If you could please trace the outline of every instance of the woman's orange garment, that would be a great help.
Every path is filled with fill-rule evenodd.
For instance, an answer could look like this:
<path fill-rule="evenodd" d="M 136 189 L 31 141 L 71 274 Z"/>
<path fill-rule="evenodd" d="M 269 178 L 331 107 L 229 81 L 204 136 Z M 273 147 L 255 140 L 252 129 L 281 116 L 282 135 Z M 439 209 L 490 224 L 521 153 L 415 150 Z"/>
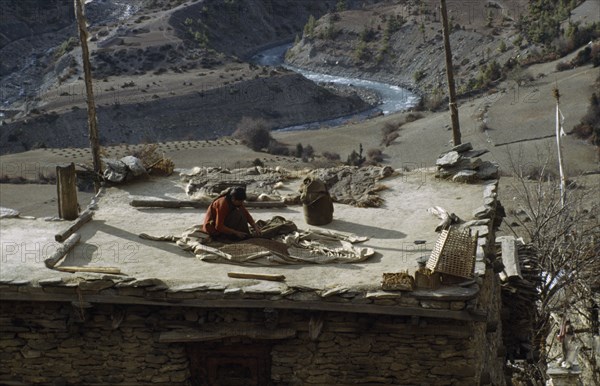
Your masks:
<path fill-rule="evenodd" d="M 203 227 L 203 231 L 212 236 L 223 234 L 231 235 L 235 234 L 235 230 L 226 225 L 226 220 L 232 211 L 233 210 L 239 210 L 246 219 L 249 224 L 254 224 L 254 221 L 247 209 L 242 205 L 236 208 L 228 196 L 221 196 L 213 201 L 206 212 Z"/>

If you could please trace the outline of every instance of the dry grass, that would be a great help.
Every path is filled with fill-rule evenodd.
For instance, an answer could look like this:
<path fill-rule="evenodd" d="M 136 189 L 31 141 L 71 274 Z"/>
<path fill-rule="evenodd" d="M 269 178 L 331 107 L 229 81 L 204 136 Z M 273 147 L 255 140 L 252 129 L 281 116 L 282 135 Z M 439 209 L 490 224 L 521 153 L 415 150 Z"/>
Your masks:
<path fill-rule="evenodd" d="M 153 174 L 165 175 L 167 176 L 172 174 L 174 170 L 175 165 L 173 161 L 171 159 L 167 158 L 162 158 L 152 165 L 148 167 L 149 171 Z"/>
<path fill-rule="evenodd" d="M 173 161 L 158 152 L 159 147 L 158 144 L 144 144 L 140 149 L 133 151 L 131 155 L 141 160 L 145 168 L 151 173 L 161 175 L 169 175 L 173 173 L 175 165 Z"/>

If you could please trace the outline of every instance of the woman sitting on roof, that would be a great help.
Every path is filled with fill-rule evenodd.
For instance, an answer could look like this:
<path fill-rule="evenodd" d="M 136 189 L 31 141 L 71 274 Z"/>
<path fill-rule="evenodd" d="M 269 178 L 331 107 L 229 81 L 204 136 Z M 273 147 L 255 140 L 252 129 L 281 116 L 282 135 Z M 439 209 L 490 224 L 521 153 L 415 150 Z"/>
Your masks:
<path fill-rule="evenodd" d="M 244 187 L 238 186 L 227 191 L 212 202 L 206 213 L 202 230 L 214 238 L 224 238 L 232 240 L 237 240 L 246 238 L 250 236 L 248 224 L 252 226 L 256 235 L 260 234 L 260 229 L 257 225 L 252 217 L 243 204 L 246 199 L 246 192 Z"/>

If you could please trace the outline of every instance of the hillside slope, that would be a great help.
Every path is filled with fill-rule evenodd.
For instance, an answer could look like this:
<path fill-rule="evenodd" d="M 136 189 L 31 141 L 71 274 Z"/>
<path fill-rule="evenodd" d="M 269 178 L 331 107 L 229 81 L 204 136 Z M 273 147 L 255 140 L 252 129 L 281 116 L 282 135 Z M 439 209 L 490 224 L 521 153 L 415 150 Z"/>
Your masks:
<path fill-rule="evenodd" d="M 315 1 L 279 3 L 268 0 L 243 0 L 235 1 L 209 0 L 189 2 L 178 0 L 136 0 L 132 2 L 115 1 L 111 2 L 95 1 L 88 5 L 95 21 L 89 28 L 94 92 L 104 144 L 129 143 L 182 139 L 203 139 L 230 134 L 243 115 L 266 119 L 271 128 L 329 119 L 368 109 L 369 105 L 353 95 L 336 95 L 297 75 L 243 63 L 237 56 L 243 56 L 275 41 L 288 40 L 298 32 L 310 14 L 323 14 L 335 1 Z M 46 52 L 35 57 L 32 67 L 39 70 L 33 73 L 14 68 L 1 82 L 14 84 L 4 110 L 4 126 L 0 135 L 3 153 L 19 151 L 42 146 L 86 146 L 86 118 L 84 114 L 86 95 L 82 77 L 81 51 L 73 34 L 69 47 L 56 46 L 55 40 L 40 45 Z M 208 37 L 207 41 L 199 39 L 200 35 Z"/>
<path fill-rule="evenodd" d="M 245 116 L 266 119 L 274 128 L 346 115 L 354 111 L 367 109 L 371 107 L 357 97 L 342 97 L 318 86 L 299 75 L 285 71 L 266 77 L 184 94 L 159 98 L 141 103 L 115 103 L 101 106 L 97 109 L 101 144 L 106 145 L 122 143 L 149 143 L 173 140 L 196 140 L 213 139 L 232 134 L 238 122 Z M 87 115 L 85 109 L 77 108 L 60 113 L 39 114 L 4 126 L 0 134 L 0 154 L 13 153 L 41 147 L 89 147 L 87 135 Z"/>
<path fill-rule="evenodd" d="M 446 92 L 445 56 L 439 11 L 437 1 L 405 2 L 386 1 L 363 9 L 331 13 L 316 21 L 314 28 L 309 28 L 288 54 L 285 60 L 290 64 L 328 73 L 378 80 L 417 89 L 423 94 Z M 468 82 L 474 80 L 483 67 L 493 61 L 503 63 L 524 53 L 520 46 L 513 42 L 517 34 L 515 23 L 518 16 L 525 8 L 526 1 L 468 2 L 448 0 L 448 12 L 452 31 L 450 37 L 457 88 L 465 87 Z"/>

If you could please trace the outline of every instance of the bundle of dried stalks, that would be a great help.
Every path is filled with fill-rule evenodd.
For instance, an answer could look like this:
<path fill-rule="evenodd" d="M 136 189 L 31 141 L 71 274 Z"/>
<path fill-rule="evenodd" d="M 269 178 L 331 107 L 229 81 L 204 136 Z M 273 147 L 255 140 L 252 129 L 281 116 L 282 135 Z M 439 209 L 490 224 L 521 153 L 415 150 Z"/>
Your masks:
<path fill-rule="evenodd" d="M 167 176 L 173 174 L 175 164 L 171 159 L 163 157 L 148 167 L 149 172 L 153 174 L 163 175 Z"/>
<path fill-rule="evenodd" d="M 147 169 L 152 165 L 156 163 L 163 158 L 157 152 L 158 148 L 158 144 L 145 144 L 139 149 L 134 151 L 131 155 L 141 160 L 144 164 Z"/>

